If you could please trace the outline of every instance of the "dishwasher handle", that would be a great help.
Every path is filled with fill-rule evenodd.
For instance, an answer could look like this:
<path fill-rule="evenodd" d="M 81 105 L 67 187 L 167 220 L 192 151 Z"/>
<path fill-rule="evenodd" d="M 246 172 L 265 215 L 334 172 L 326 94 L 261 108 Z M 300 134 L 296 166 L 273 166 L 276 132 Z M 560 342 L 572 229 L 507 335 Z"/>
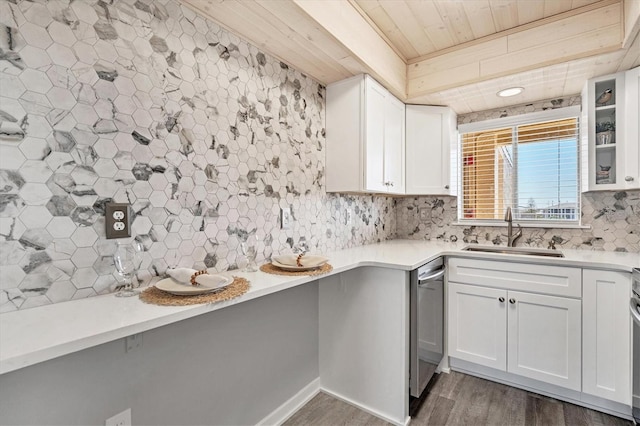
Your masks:
<path fill-rule="evenodd" d="M 633 319 L 636 324 L 640 325 L 640 298 L 633 296 L 632 296 L 630 300 L 630 305 L 629 307 L 631 315 Z"/>
<path fill-rule="evenodd" d="M 432 274 L 428 275 L 420 275 L 418 278 L 418 286 L 420 286 L 423 284 L 427 283 L 427 282 L 436 280 L 443 276 L 446 270 L 444 267 L 440 269 L 433 272 Z"/>

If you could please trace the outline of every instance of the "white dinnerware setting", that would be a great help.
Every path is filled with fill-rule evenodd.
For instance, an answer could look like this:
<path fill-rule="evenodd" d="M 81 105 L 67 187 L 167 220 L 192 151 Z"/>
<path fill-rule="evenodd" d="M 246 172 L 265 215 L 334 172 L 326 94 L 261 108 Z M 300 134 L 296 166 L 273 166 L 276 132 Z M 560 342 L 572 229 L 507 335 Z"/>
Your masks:
<path fill-rule="evenodd" d="M 307 271 L 319 268 L 327 263 L 329 259 L 326 257 L 318 255 L 292 255 L 285 255 L 273 256 L 271 264 L 280 269 L 287 271 Z"/>
<path fill-rule="evenodd" d="M 209 274 L 205 271 L 198 271 L 188 268 L 177 268 L 166 271 L 169 277 L 156 282 L 155 287 L 158 289 L 171 294 L 179 296 L 190 296 L 210 293 L 223 290 L 234 281 L 232 277 L 219 274 Z"/>

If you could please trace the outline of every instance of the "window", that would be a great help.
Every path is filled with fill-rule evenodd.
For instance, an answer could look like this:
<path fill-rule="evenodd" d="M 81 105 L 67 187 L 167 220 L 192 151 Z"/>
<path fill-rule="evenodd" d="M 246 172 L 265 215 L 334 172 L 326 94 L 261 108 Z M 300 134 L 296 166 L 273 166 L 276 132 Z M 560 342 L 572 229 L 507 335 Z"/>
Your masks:
<path fill-rule="evenodd" d="M 502 223 L 507 208 L 511 207 L 514 221 L 541 225 L 547 223 L 555 226 L 564 224 L 577 225 L 580 219 L 579 172 L 578 144 L 579 140 L 579 107 L 573 107 L 463 125 L 460 126 L 460 167 L 458 219 L 461 223 L 489 224 L 493 222 Z"/>

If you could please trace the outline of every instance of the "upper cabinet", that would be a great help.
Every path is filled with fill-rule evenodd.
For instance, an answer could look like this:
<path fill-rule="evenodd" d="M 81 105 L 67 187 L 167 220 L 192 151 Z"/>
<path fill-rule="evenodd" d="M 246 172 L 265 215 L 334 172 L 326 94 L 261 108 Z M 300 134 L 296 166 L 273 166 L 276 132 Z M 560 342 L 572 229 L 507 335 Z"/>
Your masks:
<path fill-rule="evenodd" d="M 327 146 L 326 153 L 326 191 L 331 192 L 361 192 L 406 195 L 455 195 L 457 177 L 456 162 L 456 115 L 450 108 L 418 105 L 405 105 L 369 76 L 360 75 L 327 86 L 326 133 Z"/>
<path fill-rule="evenodd" d="M 406 105 L 406 194 L 413 195 L 455 195 L 457 186 L 456 153 L 457 140 L 456 123 L 456 114 L 448 107 L 425 106 L 419 105 Z"/>
<path fill-rule="evenodd" d="M 405 193 L 404 160 L 405 105 L 368 75 L 359 75 L 327 86 L 326 133 L 326 191 L 331 192 L 365 192 L 401 194 Z"/>
<path fill-rule="evenodd" d="M 636 189 L 640 188 L 640 66 L 630 70 L 625 73 L 625 103 L 624 105 L 626 118 L 624 132 L 625 141 L 628 141 L 625 153 L 625 188 L 630 189 Z"/>
<path fill-rule="evenodd" d="M 638 83 L 638 68 L 632 70 L 589 80 L 582 94 L 583 110 L 582 145 L 583 167 L 583 191 L 636 189 L 640 188 L 638 125 L 638 104 L 639 100 Z"/>

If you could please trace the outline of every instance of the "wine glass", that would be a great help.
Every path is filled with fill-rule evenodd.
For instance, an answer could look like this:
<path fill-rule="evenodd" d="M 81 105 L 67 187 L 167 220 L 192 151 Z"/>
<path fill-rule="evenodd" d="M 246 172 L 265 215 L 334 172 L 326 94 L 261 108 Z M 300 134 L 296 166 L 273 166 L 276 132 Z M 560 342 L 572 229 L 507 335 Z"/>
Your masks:
<path fill-rule="evenodd" d="M 144 248 L 140 242 L 135 240 L 129 244 L 118 242 L 117 248 L 113 256 L 115 268 L 119 274 L 123 277 L 124 283 L 122 288 L 116 293 L 116 297 L 128 297 L 136 295 L 138 292 L 134 290 L 132 281 L 133 277 L 139 268 L 142 262 Z"/>
<path fill-rule="evenodd" d="M 258 271 L 256 262 L 257 252 L 257 240 L 255 234 L 249 234 L 245 240 L 241 242 L 240 246 L 243 254 L 246 258 L 247 262 L 246 266 L 241 271 L 248 272 L 254 272 Z"/>

